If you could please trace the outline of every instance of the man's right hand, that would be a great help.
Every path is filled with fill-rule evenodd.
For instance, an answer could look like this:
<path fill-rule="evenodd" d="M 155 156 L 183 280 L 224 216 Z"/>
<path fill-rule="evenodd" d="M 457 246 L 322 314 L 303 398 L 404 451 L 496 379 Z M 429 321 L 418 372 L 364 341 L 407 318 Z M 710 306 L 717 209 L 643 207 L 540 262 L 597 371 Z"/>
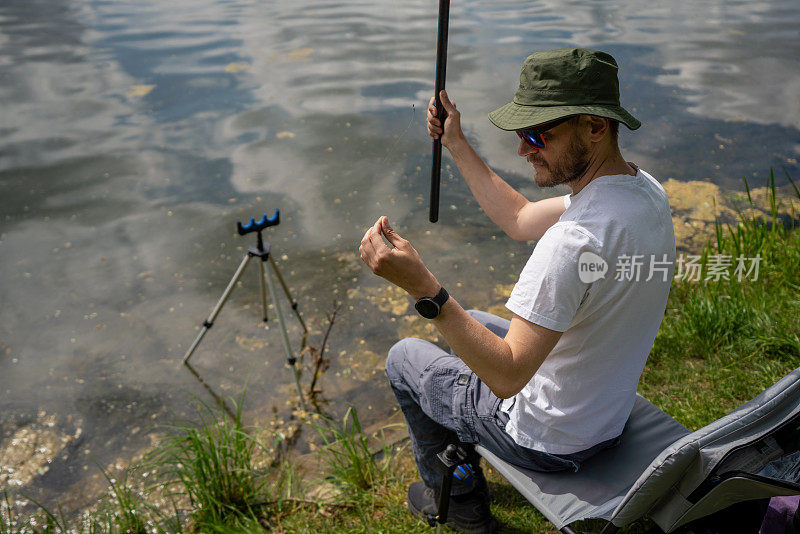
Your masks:
<path fill-rule="evenodd" d="M 441 122 L 437 117 L 437 113 L 434 96 L 431 98 L 429 104 L 427 112 L 427 127 L 429 135 L 435 139 L 440 139 L 443 146 L 450 148 L 452 143 L 465 139 L 460 124 L 460 113 L 456 108 L 455 104 L 449 99 L 445 90 L 440 91 L 440 98 L 446 113 L 443 129 Z"/>
<path fill-rule="evenodd" d="M 436 112 L 433 97 L 430 101 L 427 112 L 427 127 L 429 135 L 435 139 L 441 139 L 442 145 L 447 147 L 462 176 L 482 208 L 496 225 L 513 239 L 518 241 L 539 240 L 549 227 L 555 224 L 565 209 L 563 196 L 530 202 L 490 169 L 470 145 L 463 133 L 460 122 L 460 113 L 443 89 L 440 93 L 441 102 L 447 114 L 443 128 Z M 512 136 L 515 144 L 519 142 L 516 136 Z"/>

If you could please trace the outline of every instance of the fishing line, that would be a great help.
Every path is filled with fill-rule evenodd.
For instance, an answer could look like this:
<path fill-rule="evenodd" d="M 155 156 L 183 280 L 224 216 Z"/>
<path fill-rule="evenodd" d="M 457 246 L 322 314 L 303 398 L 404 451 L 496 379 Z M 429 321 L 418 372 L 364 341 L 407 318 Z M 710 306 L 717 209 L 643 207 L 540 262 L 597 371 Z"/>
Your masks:
<path fill-rule="evenodd" d="M 415 104 L 412 104 L 412 112 L 411 117 L 408 124 L 404 130 L 399 134 L 395 136 L 393 144 L 387 149 L 387 153 L 383 160 L 381 161 L 380 165 L 383 166 L 389 158 L 392 153 L 394 149 L 408 132 L 413 124 L 415 120 Z"/>
<path fill-rule="evenodd" d="M 394 137 L 394 142 L 387 150 L 386 155 L 381 162 L 380 166 L 384 165 L 392 154 L 394 150 L 403 138 L 409 131 L 415 120 L 415 104 L 412 104 L 412 110 L 411 117 L 407 126 L 402 132 Z M 391 8 L 392 6 L 393 17 L 395 21 L 401 21 L 408 20 L 409 16 L 405 16 L 398 11 L 398 2 L 390 2 Z"/>

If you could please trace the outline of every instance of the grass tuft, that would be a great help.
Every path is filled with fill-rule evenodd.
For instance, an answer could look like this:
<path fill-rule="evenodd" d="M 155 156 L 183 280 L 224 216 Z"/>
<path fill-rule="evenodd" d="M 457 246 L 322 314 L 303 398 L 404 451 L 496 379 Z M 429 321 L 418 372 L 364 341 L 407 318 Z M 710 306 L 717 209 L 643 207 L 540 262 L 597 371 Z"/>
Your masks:
<path fill-rule="evenodd" d="M 242 401 L 237 404 L 234 419 L 198 400 L 199 404 L 199 420 L 173 427 L 173 433 L 156 450 L 151 460 L 174 496 L 188 498 L 192 511 L 192 518 L 196 529 L 203 531 L 216 531 L 232 528 L 250 528 L 264 519 L 261 514 L 262 504 L 271 498 L 265 471 L 256 465 L 255 458 L 257 451 L 266 454 L 266 448 L 247 432 L 242 422 Z"/>
<path fill-rule="evenodd" d="M 128 484 L 128 471 L 125 472 L 121 481 L 117 481 L 98 465 L 103 475 L 110 484 L 110 494 L 113 505 L 98 518 L 101 522 L 91 522 L 92 528 L 109 527 L 113 530 L 130 534 L 147 534 L 147 519 L 139 508 L 147 508 L 143 501 Z"/>
<path fill-rule="evenodd" d="M 341 423 L 331 419 L 324 419 L 325 425 L 315 425 L 325 444 L 322 450 L 328 470 L 330 478 L 341 487 L 348 496 L 356 495 L 368 490 L 378 484 L 385 483 L 391 475 L 391 465 L 397 452 L 383 440 L 382 449 L 378 455 L 374 454 L 371 449 L 369 439 L 364 433 L 355 408 L 351 406 L 346 412 Z"/>

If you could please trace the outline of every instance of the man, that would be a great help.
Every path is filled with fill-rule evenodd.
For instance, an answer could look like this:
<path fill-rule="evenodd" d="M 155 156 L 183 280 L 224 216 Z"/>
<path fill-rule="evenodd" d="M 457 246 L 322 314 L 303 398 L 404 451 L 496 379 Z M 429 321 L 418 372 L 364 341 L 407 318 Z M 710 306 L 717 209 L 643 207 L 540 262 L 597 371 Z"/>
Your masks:
<path fill-rule="evenodd" d="M 435 516 L 440 481 L 434 456 L 454 441 L 468 449 L 475 474 L 472 484 L 454 480 L 448 525 L 465 532 L 490 532 L 497 526 L 488 509 L 486 484 L 473 448 L 478 443 L 508 462 L 540 471 L 577 470 L 582 462 L 600 450 L 616 444 L 633 406 L 637 384 L 664 313 L 673 271 L 675 244 L 667 193 L 654 178 L 623 158 L 617 144 L 618 122 L 636 130 L 641 124 L 620 106 L 616 61 L 604 52 L 571 48 L 536 53 L 525 59 L 515 100 L 488 115 L 496 126 L 519 135 L 518 154 L 532 164 L 538 186 L 568 185 L 573 194 L 531 203 L 488 168 L 467 141 L 460 127 L 460 114 L 443 90 L 440 97 L 447 114 L 442 124 L 431 99 L 427 121 L 429 135 L 441 139 L 482 208 L 511 238 L 522 241 L 539 240 L 506 305 L 514 314 L 510 322 L 482 312 L 466 312 L 441 286 L 411 245 L 392 230 L 386 217 L 380 217 L 361 242 L 361 257 L 375 273 L 407 291 L 417 302 L 417 310 L 432 320 L 452 350 L 450 354 L 420 339 L 405 339 L 391 348 L 386 364 L 387 375 L 407 421 L 414 455 L 423 481 L 410 485 L 407 504 L 415 515 Z"/>

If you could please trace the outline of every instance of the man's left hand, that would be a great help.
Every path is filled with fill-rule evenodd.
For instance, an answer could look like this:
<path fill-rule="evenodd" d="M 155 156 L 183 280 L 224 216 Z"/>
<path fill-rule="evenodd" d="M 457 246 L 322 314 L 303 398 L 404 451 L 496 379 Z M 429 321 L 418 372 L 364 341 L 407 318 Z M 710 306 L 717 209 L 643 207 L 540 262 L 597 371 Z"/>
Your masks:
<path fill-rule="evenodd" d="M 419 255 L 412 245 L 406 240 L 399 236 L 389 225 L 388 217 L 382 216 L 376 222 L 365 234 L 359 247 L 360 257 L 374 273 L 408 292 L 415 300 L 425 296 L 434 296 L 441 287 L 434 275 L 426 268 Z M 389 246 L 383 241 L 384 236 L 388 242 Z"/>

